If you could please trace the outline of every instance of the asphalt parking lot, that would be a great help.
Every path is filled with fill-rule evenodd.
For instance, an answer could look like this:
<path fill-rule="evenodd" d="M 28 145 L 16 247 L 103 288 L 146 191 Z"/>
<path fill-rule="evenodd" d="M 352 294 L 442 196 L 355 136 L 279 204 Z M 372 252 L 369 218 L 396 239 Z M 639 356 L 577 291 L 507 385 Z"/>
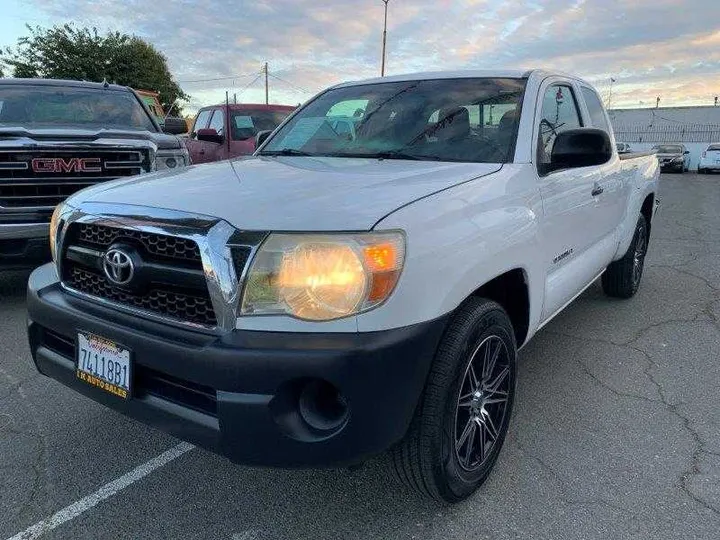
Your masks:
<path fill-rule="evenodd" d="M 643 283 L 633 301 L 607 300 L 596 283 L 521 351 L 518 393 L 509 436 L 493 475 L 474 498 L 455 507 L 440 506 L 417 497 L 390 478 L 388 465 L 382 457 L 358 470 L 290 471 L 243 468 L 118 415 L 35 373 L 26 344 L 24 290 L 27 273 L 0 275 L 0 539 L 21 538 L 200 538 L 232 540 L 330 538 L 356 539 L 545 538 L 551 539 L 626 538 L 718 539 L 720 532 L 720 200 L 720 176 L 662 175 L 661 211 L 654 226 Z"/>

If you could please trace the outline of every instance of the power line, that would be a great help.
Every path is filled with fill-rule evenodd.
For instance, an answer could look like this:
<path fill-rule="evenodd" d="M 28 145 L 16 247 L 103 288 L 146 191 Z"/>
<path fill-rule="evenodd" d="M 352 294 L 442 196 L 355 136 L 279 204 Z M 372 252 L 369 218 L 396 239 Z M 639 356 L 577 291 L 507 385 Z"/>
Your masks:
<path fill-rule="evenodd" d="M 293 83 L 275 75 L 271 73 L 267 73 L 271 77 L 287 84 L 295 89 L 305 93 L 312 93 L 312 91 L 306 88 L 297 85 Z"/>
<path fill-rule="evenodd" d="M 212 82 L 217 81 L 231 80 L 254 76 L 256 73 L 248 73 L 250 74 L 245 74 L 233 76 L 225 77 L 213 78 L 190 80 L 183 80 L 178 81 L 176 82 L 184 84 L 187 83 Z"/>
<path fill-rule="evenodd" d="M 262 74 L 260 73 L 256 75 L 256 76 L 252 81 L 243 87 L 240 91 L 235 94 L 236 98 L 240 95 L 256 82 L 259 80 Z"/>

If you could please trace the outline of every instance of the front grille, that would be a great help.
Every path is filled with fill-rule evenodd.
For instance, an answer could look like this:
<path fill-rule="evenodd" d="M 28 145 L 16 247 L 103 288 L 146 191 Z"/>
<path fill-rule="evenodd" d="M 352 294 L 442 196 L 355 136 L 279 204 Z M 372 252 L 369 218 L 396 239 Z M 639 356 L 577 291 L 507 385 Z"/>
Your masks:
<path fill-rule="evenodd" d="M 119 240 L 134 240 L 140 243 L 148 253 L 164 258 L 194 261 L 201 261 L 200 251 L 197 243 L 189 239 L 159 234 L 149 233 L 94 224 L 79 224 L 77 239 L 79 244 L 100 247 L 108 247 Z"/>
<path fill-rule="evenodd" d="M 172 236 L 103 225 L 83 223 L 70 223 L 64 238 L 61 268 L 63 283 L 74 290 L 132 308 L 184 322 L 214 327 L 217 321 L 204 276 L 199 247 L 193 240 Z M 107 249 L 115 245 L 121 245 L 135 251 L 142 261 L 132 282 L 125 287 L 119 287 L 106 278 L 101 260 Z"/>
<path fill-rule="evenodd" d="M 89 150 L 43 149 L 34 150 L 0 151 L 0 207 L 12 209 L 25 208 L 51 208 L 79 190 L 103 181 L 136 175 L 150 170 L 149 153 L 135 150 Z"/>
<path fill-rule="evenodd" d="M 103 275 L 77 266 L 71 266 L 65 280 L 67 285 L 81 292 L 94 296 L 177 319 L 207 326 L 212 326 L 216 324 L 216 318 L 209 297 L 197 296 L 176 292 L 170 290 L 152 289 L 139 295 L 124 291 L 109 284 Z"/>

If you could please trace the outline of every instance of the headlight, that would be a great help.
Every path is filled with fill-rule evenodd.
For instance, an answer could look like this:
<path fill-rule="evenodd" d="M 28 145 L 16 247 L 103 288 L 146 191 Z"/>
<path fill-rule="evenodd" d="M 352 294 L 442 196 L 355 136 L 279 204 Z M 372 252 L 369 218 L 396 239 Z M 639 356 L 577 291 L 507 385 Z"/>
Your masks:
<path fill-rule="evenodd" d="M 155 160 L 155 170 L 159 171 L 173 169 L 190 164 L 189 154 L 186 148 L 169 151 L 162 150 L 157 152 Z"/>
<path fill-rule="evenodd" d="M 49 235 L 50 249 L 53 262 L 56 262 L 56 253 L 57 247 L 56 245 L 58 229 L 60 225 L 60 216 L 63 211 L 64 203 L 61 203 L 56 206 L 51 218 L 50 225 Z"/>
<path fill-rule="evenodd" d="M 684 159 L 681 155 L 680 157 L 673 158 L 672 162 L 677 162 L 684 161 Z"/>
<path fill-rule="evenodd" d="M 259 249 L 250 267 L 242 300 L 241 314 L 247 315 L 286 314 L 300 319 L 318 321 L 341 318 L 371 309 L 386 300 L 395 288 L 404 263 L 405 245 L 403 234 L 398 232 L 385 233 L 339 234 L 272 234 Z"/>

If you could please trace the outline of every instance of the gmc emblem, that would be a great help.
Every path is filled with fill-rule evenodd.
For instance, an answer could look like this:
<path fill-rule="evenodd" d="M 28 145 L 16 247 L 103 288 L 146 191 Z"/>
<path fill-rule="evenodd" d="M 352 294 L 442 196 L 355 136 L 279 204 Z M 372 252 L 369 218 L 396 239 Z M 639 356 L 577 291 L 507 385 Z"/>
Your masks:
<path fill-rule="evenodd" d="M 101 162 L 100 158 L 79 158 L 75 157 L 66 159 L 62 158 L 36 158 L 32 159 L 31 164 L 33 172 L 38 173 L 65 173 L 78 172 L 95 173 L 102 172 Z"/>

